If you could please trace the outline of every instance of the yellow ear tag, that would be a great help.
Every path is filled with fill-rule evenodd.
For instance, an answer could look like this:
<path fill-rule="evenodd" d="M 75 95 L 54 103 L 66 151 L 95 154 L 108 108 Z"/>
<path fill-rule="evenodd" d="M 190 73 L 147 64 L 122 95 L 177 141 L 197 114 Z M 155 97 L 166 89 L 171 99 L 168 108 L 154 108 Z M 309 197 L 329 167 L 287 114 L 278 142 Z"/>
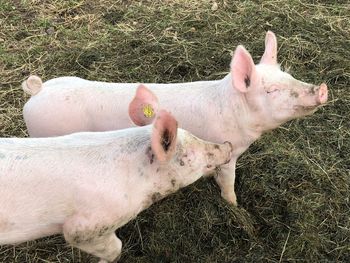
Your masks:
<path fill-rule="evenodd" d="M 154 115 L 154 111 L 151 105 L 148 104 L 144 106 L 143 109 L 144 116 L 148 118 L 152 118 Z"/>

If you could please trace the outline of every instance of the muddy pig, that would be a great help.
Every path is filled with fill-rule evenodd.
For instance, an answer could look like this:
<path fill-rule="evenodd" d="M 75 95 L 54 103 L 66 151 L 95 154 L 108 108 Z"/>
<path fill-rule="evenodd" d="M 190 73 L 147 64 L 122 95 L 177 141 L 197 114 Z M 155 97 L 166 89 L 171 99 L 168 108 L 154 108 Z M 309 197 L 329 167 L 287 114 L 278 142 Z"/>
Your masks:
<path fill-rule="evenodd" d="M 177 122 L 171 114 L 163 110 L 159 110 L 154 118 L 152 125 L 107 132 L 83 132 L 59 137 L 39 138 L 0 138 L 0 245 L 23 242 L 55 234 L 63 233 L 65 240 L 71 245 L 100 258 L 100 263 L 113 261 L 121 254 L 122 242 L 115 234 L 115 230 L 128 222 L 153 203 L 199 179 L 202 175 L 211 174 L 215 168 L 230 161 L 233 149 L 231 143 L 227 142 L 221 144 L 206 142 L 177 127 Z M 146 87 L 140 86 L 130 105 L 131 118 L 136 119 L 144 118 L 145 112 L 148 112 L 156 98 Z"/>
<path fill-rule="evenodd" d="M 230 163 L 221 167 L 221 172 L 217 175 L 216 180 L 220 187 L 223 198 L 236 205 L 236 195 L 234 189 L 236 160 L 247 148 L 265 132 L 271 130 L 292 119 L 312 114 L 321 105 L 327 102 L 327 84 L 316 85 L 305 83 L 294 78 L 289 74 L 280 70 L 277 60 L 277 41 L 273 32 L 266 33 L 264 53 L 259 64 L 255 66 L 250 53 L 242 46 L 238 46 L 234 53 L 229 74 L 221 80 L 211 81 L 204 81 L 176 84 L 147 84 L 158 98 L 161 106 L 170 109 L 183 128 L 191 132 L 202 139 L 214 142 L 231 141 L 234 147 L 234 152 Z M 41 137 L 67 134 L 78 131 L 101 131 L 119 129 L 134 126 L 128 117 L 128 102 L 132 97 L 137 85 L 129 83 L 111 83 L 90 81 L 74 77 L 60 77 L 42 83 L 41 79 L 32 75 L 23 85 L 24 90 L 33 95 L 24 106 L 24 117 L 30 136 L 35 137 Z M 148 124 L 153 118 L 134 120 L 141 125 Z"/>

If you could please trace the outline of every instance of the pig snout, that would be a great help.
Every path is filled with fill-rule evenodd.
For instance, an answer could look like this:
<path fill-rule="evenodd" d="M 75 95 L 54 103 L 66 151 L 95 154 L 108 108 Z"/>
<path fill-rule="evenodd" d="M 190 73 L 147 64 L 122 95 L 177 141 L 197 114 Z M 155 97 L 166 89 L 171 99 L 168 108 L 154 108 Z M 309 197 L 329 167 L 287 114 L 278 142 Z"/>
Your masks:
<path fill-rule="evenodd" d="M 328 89 L 326 84 L 322 83 L 320 86 L 310 85 L 308 85 L 300 90 L 299 97 L 298 94 L 295 96 L 299 98 L 298 103 L 294 108 L 304 111 L 314 110 L 316 107 L 326 103 L 328 98 Z"/>
<path fill-rule="evenodd" d="M 323 104 L 327 102 L 328 96 L 328 89 L 326 84 L 324 83 L 322 83 L 319 88 L 318 91 L 318 96 L 317 101 L 319 104 Z"/>
<path fill-rule="evenodd" d="M 323 104 L 327 102 L 328 94 L 328 89 L 326 84 L 324 83 L 323 83 L 319 86 L 311 85 L 311 87 L 307 87 L 304 91 L 302 96 L 305 101 L 304 102 L 306 105 L 307 107 L 309 103 L 310 106 L 317 106 Z"/>

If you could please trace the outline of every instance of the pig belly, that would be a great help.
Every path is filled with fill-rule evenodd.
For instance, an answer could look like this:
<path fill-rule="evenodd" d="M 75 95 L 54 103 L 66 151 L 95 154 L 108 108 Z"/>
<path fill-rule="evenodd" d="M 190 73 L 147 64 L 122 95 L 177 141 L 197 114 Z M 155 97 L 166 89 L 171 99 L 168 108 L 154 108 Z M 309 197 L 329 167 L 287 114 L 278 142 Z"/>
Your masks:
<path fill-rule="evenodd" d="M 57 234 L 62 232 L 62 224 L 42 224 L 42 222 L 38 222 L 31 224 L 25 224 L 19 225 L 13 221 L 9 221 L 5 218 L 0 218 L 0 245 L 13 244 L 24 242 L 40 238 L 51 235 Z"/>
<path fill-rule="evenodd" d="M 34 178 L 34 176 L 29 176 L 24 173 L 12 180 L 5 179 L 12 176 L 0 176 L 0 245 L 7 244 L 12 244 L 27 241 L 54 234 L 60 233 L 62 229 L 62 225 L 67 217 L 73 212 L 73 205 L 69 201 L 72 197 L 67 190 L 68 186 L 64 187 L 58 183 L 55 185 L 45 182 L 44 178 Z"/>
<path fill-rule="evenodd" d="M 32 197 L 27 194 L 19 192 L 16 192 L 16 197 L 3 191 L 2 190 L 0 205 L 0 244 L 12 244 L 31 240 L 50 235 L 56 234 L 62 232 L 62 226 L 67 216 L 72 213 L 72 209 L 68 209 L 67 205 L 57 199 L 57 202 L 53 202 L 56 197 L 45 194 L 41 195 L 40 191 L 37 193 L 32 193 Z"/>

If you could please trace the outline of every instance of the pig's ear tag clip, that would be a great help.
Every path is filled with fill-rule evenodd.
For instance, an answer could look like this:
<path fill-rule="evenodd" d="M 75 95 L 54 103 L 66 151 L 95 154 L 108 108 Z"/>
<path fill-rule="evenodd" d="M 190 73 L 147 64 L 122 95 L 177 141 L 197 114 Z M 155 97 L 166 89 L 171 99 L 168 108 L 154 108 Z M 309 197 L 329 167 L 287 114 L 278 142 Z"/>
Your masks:
<path fill-rule="evenodd" d="M 150 104 L 146 104 L 148 105 L 144 105 L 143 108 L 143 112 L 144 116 L 148 118 L 152 118 L 154 115 L 154 110 Z"/>

